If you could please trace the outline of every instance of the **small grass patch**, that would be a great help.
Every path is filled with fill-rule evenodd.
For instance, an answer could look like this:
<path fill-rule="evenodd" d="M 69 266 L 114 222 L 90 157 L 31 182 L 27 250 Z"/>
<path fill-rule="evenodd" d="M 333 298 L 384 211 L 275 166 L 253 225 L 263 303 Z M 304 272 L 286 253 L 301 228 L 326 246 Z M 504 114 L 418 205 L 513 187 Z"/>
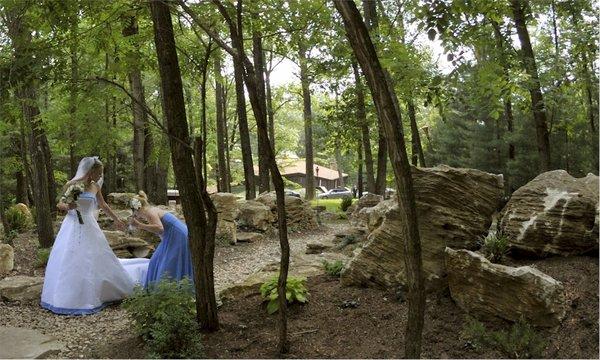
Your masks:
<path fill-rule="evenodd" d="M 310 201 L 311 206 L 325 206 L 326 210 L 327 211 L 333 213 L 340 213 L 342 212 L 340 208 L 341 202 L 342 204 L 343 199 L 315 199 Z M 352 199 L 352 203 L 356 202 L 358 200 L 356 199 Z"/>

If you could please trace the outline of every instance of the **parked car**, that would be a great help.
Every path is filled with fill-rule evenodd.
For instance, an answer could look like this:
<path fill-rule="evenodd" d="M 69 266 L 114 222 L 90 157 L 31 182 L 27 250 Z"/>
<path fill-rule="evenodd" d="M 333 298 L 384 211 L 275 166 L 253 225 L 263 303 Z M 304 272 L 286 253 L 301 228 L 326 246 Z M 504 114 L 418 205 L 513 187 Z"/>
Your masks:
<path fill-rule="evenodd" d="M 316 192 L 319 194 L 328 192 L 328 190 L 325 186 L 319 185 L 315 187 Z"/>
<path fill-rule="evenodd" d="M 352 193 L 349 189 L 345 188 L 335 188 L 337 189 L 332 189 L 324 193 L 317 195 L 317 198 L 322 199 L 339 199 L 347 197 L 353 198 L 353 194 Z"/>
<path fill-rule="evenodd" d="M 300 193 L 297 192 L 293 190 L 287 189 L 285 189 L 284 192 L 286 196 L 298 197 L 299 198 L 301 197 Z"/>

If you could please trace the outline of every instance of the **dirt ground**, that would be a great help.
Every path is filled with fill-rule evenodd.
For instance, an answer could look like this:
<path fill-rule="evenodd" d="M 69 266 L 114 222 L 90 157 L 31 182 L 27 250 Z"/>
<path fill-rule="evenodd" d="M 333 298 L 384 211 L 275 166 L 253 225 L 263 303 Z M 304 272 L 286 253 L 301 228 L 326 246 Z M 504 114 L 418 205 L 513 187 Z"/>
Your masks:
<path fill-rule="evenodd" d="M 289 358 L 398 358 L 403 356 L 407 303 L 397 301 L 396 294 L 379 289 L 347 287 L 340 286 L 338 279 L 325 275 L 309 278 L 308 285 L 311 300 L 305 305 L 290 306 L 288 327 L 290 343 Z M 554 258 L 528 263 L 564 282 L 571 307 L 562 325 L 553 329 L 537 329 L 548 342 L 543 355 L 547 358 L 598 358 L 598 259 L 591 257 L 573 257 L 569 258 Z M 221 330 L 203 337 L 207 358 L 276 358 L 281 356 L 275 352 L 277 341 L 277 315 L 267 315 L 260 296 L 253 296 L 224 304 L 220 311 Z M 468 315 L 459 308 L 446 293 L 427 300 L 422 358 L 503 358 L 507 355 L 494 348 L 471 348 L 461 335 Z M 129 338 L 121 342 L 109 344 L 90 353 L 95 357 L 144 357 L 143 348 L 139 342 Z M 483 322 L 489 330 L 507 329 L 508 323 L 498 320 Z M 342 306 L 345 301 L 354 301 L 359 305 L 355 308 Z"/>

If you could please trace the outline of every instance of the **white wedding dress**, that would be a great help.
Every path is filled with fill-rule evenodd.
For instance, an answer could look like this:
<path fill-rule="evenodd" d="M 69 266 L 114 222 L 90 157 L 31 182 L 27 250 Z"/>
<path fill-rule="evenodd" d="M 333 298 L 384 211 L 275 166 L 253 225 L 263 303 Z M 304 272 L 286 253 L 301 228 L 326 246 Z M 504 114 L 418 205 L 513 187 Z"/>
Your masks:
<path fill-rule="evenodd" d="M 123 299 L 132 293 L 136 283 L 143 283 L 149 259 L 118 259 L 114 254 L 96 220 L 97 202 L 94 193 L 84 192 L 80 196 L 77 202 L 84 224 L 79 223 L 75 210 L 69 210 L 58 233 L 47 264 L 41 299 L 41 306 L 55 313 L 71 315 L 82 315 L 91 314 L 99 311 L 111 303 Z"/>

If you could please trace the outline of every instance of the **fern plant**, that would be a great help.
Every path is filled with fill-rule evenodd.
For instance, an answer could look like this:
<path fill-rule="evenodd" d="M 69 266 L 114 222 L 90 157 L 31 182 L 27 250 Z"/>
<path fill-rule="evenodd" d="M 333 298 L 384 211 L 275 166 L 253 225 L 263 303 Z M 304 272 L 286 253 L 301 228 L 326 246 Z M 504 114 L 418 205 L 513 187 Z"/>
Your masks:
<path fill-rule="evenodd" d="M 494 262 L 499 262 L 508 251 L 509 249 L 509 244 L 508 237 L 504 234 L 499 231 L 498 232 L 489 234 L 485 237 L 480 240 L 480 243 L 482 247 L 482 251 L 484 255 L 489 261 Z"/>
<path fill-rule="evenodd" d="M 288 304 L 296 302 L 301 303 L 307 303 L 309 294 L 305 285 L 306 283 L 306 278 L 288 276 L 286 284 L 286 300 Z M 273 314 L 279 310 L 279 301 L 278 303 L 279 296 L 277 288 L 279 277 L 275 276 L 261 285 L 260 290 L 261 295 L 264 299 L 264 301 L 268 301 L 267 308 L 268 314 Z"/>
<path fill-rule="evenodd" d="M 330 262 L 324 259 L 323 263 L 326 273 L 334 277 L 339 277 L 342 270 L 344 266 L 344 263 L 340 260 L 338 260 L 334 262 Z"/>
<path fill-rule="evenodd" d="M 346 212 L 348 208 L 352 205 L 353 199 L 350 197 L 343 197 L 340 203 L 339 208 L 342 212 Z"/>

